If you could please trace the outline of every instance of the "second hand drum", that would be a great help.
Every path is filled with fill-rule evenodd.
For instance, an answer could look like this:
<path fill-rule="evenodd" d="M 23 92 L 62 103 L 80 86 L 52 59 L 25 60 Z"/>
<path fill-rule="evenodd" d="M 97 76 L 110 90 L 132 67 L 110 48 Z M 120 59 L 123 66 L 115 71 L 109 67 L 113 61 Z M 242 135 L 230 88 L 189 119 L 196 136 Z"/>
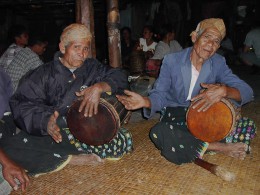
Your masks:
<path fill-rule="evenodd" d="M 236 121 L 239 117 L 241 111 L 233 105 L 228 99 L 222 99 L 221 101 L 212 105 L 207 111 L 203 112 L 204 111 L 198 112 L 199 107 L 195 109 L 192 108 L 193 102 L 190 106 L 187 112 L 186 117 L 187 124 L 188 128 L 193 135 L 199 139 L 206 142 L 214 142 L 219 141 L 225 138 L 234 128 Z"/>

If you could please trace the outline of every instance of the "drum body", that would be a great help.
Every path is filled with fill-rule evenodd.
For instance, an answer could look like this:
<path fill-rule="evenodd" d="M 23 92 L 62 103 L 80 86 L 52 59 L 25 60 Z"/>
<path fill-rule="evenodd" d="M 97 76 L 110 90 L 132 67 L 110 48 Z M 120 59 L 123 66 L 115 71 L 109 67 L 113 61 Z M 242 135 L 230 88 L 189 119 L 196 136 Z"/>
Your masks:
<path fill-rule="evenodd" d="M 107 96 L 102 97 L 98 106 L 98 114 L 94 115 L 91 117 L 85 117 L 83 112 L 78 112 L 80 104 L 83 101 L 79 100 L 73 103 L 68 112 L 67 117 L 67 123 L 70 130 L 74 137 L 78 139 L 79 141 L 89 145 L 96 145 L 94 146 L 101 145 L 107 143 L 112 140 L 117 133 L 122 123 L 128 116 L 131 113 L 125 109 L 123 105 L 119 102 L 115 96 L 111 96 L 105 95 Z"/>
<path fill-rule="evenodd" d="M 221 101 L 212 105 L 207 111 L 203 112 L 204 111 L 196 112 L 201 107 L 199 106 L 194 110 L 192 107 L 194 103 L 191 104 L 187 112 L 186 117 L 187 126 L 191 133 L 197 138 L 203 141 L 208 142 L 216 142 L 221 140 L 225 138 L 234 128 L 239 110 L 235 108 L 235 107 L 230 101 L 226 99 L 222 99 Z"/>
<path fill-rule="evenodd" d="M 131 75 L 136 74 L 142 74 L 144 72 L 145 68 L 145 53 L 142 51 L 136 50 L 138 51 L 133 51 L 130 56 L 130 73 Z"/>

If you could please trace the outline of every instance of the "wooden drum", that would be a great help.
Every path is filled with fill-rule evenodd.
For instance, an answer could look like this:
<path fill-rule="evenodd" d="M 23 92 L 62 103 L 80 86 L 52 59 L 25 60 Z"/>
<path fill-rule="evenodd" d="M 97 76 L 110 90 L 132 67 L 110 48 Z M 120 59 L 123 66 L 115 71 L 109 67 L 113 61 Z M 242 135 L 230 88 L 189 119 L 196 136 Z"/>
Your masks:
<path fill-rule="evenodd" d="M 68 112 L 67 117 L 67 123 L 70 130 L 74 137 L 78 139 L 79 141 L 89 145 L 96 145 L 94 146 L 105 144 L 112 140 L 117 133 L 123 121 L 129 116 L 130 112 L 125 109 L 123 105 L 119 102 L 115 96 L 108 96 L 101 98 L 98 107 L 98 113 L 90 117 L 85 117 L 83 112 L 78 112 L 80 104 L 81 104 L 82 100 L 79 100 L 73 103 Z"/>
<path fill-rule="evenodd" d="M 197 112 L 200 106 L 194 109 L 192 107 L 194 103 L 191 104 L 186 114 L 186 120 L 188 128 L 193 135 L 197 138 L 203 141 L 208 142 L 216 142 L 221 140 L 225 138 L 232 131 L 234 127 L 239 114 L 239 110 L 235 108 L 235 107 L 230 101 L 226 99 L 222 99 L 220 102 L 216 103 L 210 107 L 207 111 L 203 112 L 204 111 Z"/>
<path fill-rule="evenodd" d="M 130 56 L 130 73 L 131 75 L 136 74 L 142 74 L 144 72 L 145 68 L 145 53 L 142 51 L 136 50 L 138 51 L 133 51 Z"/>

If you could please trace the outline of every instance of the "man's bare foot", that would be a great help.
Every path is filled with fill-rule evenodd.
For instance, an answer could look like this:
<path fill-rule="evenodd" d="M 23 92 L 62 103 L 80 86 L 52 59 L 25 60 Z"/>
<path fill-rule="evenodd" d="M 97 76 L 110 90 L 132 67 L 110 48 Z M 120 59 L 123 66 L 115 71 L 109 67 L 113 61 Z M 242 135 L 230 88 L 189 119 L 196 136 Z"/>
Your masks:
<path fill-rule="evenodd" d="M 81 154 L 77 155 L 72 155 L 72 157 L 69 163 L 69 164 L 74 165 L 96 165 L 104 162 L 104 160 L 100 158 L 100 157 L 95 154 Z"/>
<path fill-rule="evenodd" d="M 208 148 L 207 150 L 211 151 L 220 152 L 231 157 L 237 158 L 242 160 L 246 157 L 246 153 L 248 149 L 248 146 L 244 143 L 222 143 L 216 142 L 214 143 L 210 143 Z"/>

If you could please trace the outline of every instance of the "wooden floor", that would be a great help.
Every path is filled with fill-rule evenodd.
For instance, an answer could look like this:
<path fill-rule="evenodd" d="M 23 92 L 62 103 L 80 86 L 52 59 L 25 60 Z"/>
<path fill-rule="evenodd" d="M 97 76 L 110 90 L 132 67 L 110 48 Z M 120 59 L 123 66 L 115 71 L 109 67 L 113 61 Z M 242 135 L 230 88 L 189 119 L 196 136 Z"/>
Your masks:
<path fill-rule="evenodd" d="M 209 162 L 217 164 L 228 169 L 236 175 L 235 181 L 231 182 L 227 182 L 203 169 L 192 163 L 180 166 L 174 165 L 163 158 L 148 137 L 149 129 L 158 121 L 154 119 L 152 120 L 142 120 L 138 122 L 133 122 L 125 126 L 133 133 L 135 151 L 132 154 L 126 155 L 119 161 L 107 161 L 103 164 L 94 166 L 74 166 L 68 165 L 63 170 L 51 174 L 43 175 L 37 178 L 31 178 L 31 184 L 26 194 L 39 195 L 45 194 L 61 195 L 110 194 L 150 194 L 204 194 L 233 194 L 240 195 L 260 194 L 260 139 L 258 135 L 252 142 L 252 153 L 246 157 L 244 161 L 234 159 L 220 154 L 212 155 L 205 155 L 205 159 Z M 244 116 L 248 116 L 256 121 L 258 128 L 260 125 L 260 102 L 252 102 L 244 107 L 242 111 Z M 14 192 L 11 194 L 21 194 L 21 192 Z"/>

